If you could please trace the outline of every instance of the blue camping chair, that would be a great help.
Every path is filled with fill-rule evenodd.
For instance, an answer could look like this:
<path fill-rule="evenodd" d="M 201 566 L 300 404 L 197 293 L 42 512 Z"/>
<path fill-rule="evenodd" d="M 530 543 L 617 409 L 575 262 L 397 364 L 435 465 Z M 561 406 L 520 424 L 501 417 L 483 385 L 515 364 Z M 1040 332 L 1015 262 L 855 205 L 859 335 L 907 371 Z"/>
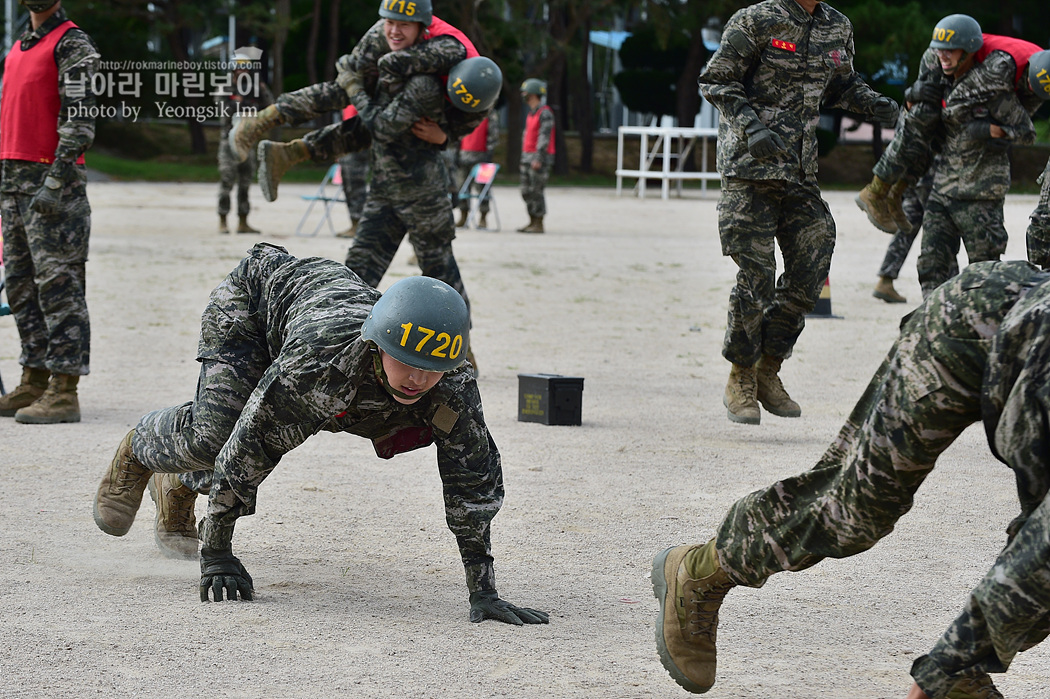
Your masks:
<path fill-rule="evenodd" d="M 337 162 L 329 167 L 317 191 L 311 195 L 301 195 L 302 200 L 310 202 L 296 230 L 296 235 L 315 237 L 323 225 L 327 222 L 330 231 L 334 236 L 335 230 L 331 218 L 331 208 L 338 203 L 346 204 L 346 200 L 342 186 L 342 182 L 340 166 Z M 313 229 L 312 232 L 303 232 L 303 228 L 313 209 L 319 202 L 323 207 L 322 218 Z M 329 184 L 335 187 L 334 193 L 328 190 Z"/>
<path fill-rule="evenodd" d="M 466 226 L 472 226 L 480 213 L 480 201 L 487 199 L 495 219 L 497 232 L 501 230 L 500 219 L 495 199 L 491 192 L 495 177 L 501 167 L 496 163 L 480 163 L 474 165 L 459 191 L 458 196 L 460 200 L 465 199 L 469 200 L 470 211 L 466 221 Z M 474 183 L 481 185 L 481 189 L 476 194 L 471 190 Z"/>

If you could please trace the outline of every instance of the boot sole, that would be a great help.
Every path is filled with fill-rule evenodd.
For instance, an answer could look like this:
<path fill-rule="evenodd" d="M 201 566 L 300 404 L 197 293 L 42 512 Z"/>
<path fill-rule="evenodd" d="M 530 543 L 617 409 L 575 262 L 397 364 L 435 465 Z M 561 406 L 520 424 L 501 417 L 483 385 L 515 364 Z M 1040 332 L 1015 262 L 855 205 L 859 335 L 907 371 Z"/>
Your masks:
<path fill-rule="evenodd" d="M 161 538 L 158 526 L 160 513 L 158 505 L 155 517 L 154 536 L 155 542 L 162 555 L 168 559 L 181 560 L 196 560 L 198 556 L 198 551 L 196 545 L 192 553 L 188 551 L 184 552 L 172 547 L 166 545 Z M 154 483 L 154 478 L 151 476 L 147 484 L 147 489 L 152 500 L 157 506 L 158 497 Z"/>
<path fill-rule="evenodd" d="M 269 202 L 275 201 L 277 197 L 277 187 L 276 185 L 271 189 L 269 185 L 269 168 L 267 164 L 270 147 L 270 143 L 266 141 L 261 141 L 258 147 L 258 166 L 257 179 L 265 200 Z"/>
<path fill-rule="evenodd" d="M 906 298 L 895 298 L 887 294 L 877 291 L 872 294 L 874 298 L 881 300 L 888 303 L 907 303 Z"/>
<path fill-rule="evenodd" d="M 729 410 L 726 398 L 723 395 L 723 404 L 727 410 L 727 416 L 729 420 L 735 423 L 756 425 L 760 424 L 761 416 L 753 417 L 755 418 L 750 417 L 740 416 Z"/>
<path fill-rule="evenodd" d="M 796 418 L 801 417 L 801 410 L 795 411 L 784 411 L 772 409 L 765 403 L 760 401 L 760 403 L 765 410 L 771 414 L 779 417 L 790 418 Z"/>
<path fill-rule="evenodd" d="M 659 604 L 659 608 L 655 628 L 655 633 L 658 655 L 665 669 L 679 686 L 692 693 L 702 694 L 708 692 L 712 687 L 703 687 L 688 679 L 676 666 L 668 650 L 664 636 L 665 608 L 668 586 L 665 572 L 666 560 L 673 547 L 664 550 L 653 559 L 651 579 L 654 594 Z"/>
<path fill-rule="evenodd" d="M 72 423 L 76 423 L 81 421 L 81 416 L 78 414 L 74 416 L 47 417 L 25 416 L 20 416 L 16 414 L 14 415 L 16 422 L 24 424 L 49 424 Z"/>
<path fill-rule="evenodd" d="M 874 227 L 883 232 L 891 235 L 895 235 L 899 229 L 895 227 L 892 230 L 880 224 L 873 216 L 869 208 L 859 195 L 855 198 L 855 202 L 858 206 L 866 215 L 869 221 Z"/>

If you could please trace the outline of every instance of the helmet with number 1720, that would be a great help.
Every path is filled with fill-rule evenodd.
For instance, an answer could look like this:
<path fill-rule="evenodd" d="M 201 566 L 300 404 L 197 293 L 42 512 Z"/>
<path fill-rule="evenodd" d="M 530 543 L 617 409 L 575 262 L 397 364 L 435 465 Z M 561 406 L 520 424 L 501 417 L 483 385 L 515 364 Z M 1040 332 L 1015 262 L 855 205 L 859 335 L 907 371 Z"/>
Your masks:
<path fill-rule="evenodd" d="M 465 359 L 469 343 L 469 313 L 465 302 L 459 293 L 445 282 L 425 276 L 413 276 L 401 280 L 392 285 L 376 303 L 362 327 L 361 337 L 374 343 L 383 351 L 401 363 L 423 371 L 448 372 L 459 367 Z"/>

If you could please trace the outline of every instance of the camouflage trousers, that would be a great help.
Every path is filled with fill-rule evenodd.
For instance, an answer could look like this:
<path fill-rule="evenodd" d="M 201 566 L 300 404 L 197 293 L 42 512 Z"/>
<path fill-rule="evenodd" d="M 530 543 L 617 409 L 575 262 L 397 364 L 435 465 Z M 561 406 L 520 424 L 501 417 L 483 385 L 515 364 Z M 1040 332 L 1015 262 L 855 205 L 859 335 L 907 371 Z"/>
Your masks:
<path fill-rule="evenodd" d="M 344 109 L 349 103 L 347 92 L 335 82 L 331 81 L 312 85 L 290 92 L 283 93 L 275 100 L 274 105 L 286 123 L 295 124 Z"/>
<path fill-rule="evenodd" d="M 739 267 L 735 285 L 730 294 L 727 324 L 722 353 L 731 363 L 752 366 L 763 353 L 780 358 L 787 358 L 804 327 L 806 314 L 812 311 L 829 272 L 836 232 L 834 220 L 816 185 L 791 183 L 783 181 L 754 181 L 723 177 L 718 210 L 722 255 L 730 256 Z M 775 244 L 780 247 L 785 267 L 784 273 L 776 280 Z"/>
<path fill-rule="evenodd" d="M 551 170 L 551 164 L 545 161 L 539 169 L 532 169 L 530 160 L 523 158 L 519 166 L 520 182 L 520 191 L 530 217 L 542 217 L 546 215 L 546 206 L 544 194 L 544 190 L 548 182 Z"/>
<path fill-rule="evenodd" d="M 912 507 L 914 495 L 940 456 L 968 426 L 981 419 L 981 383 L 991 340 L 983 319 L 1000 315 L 1015 301 L 1022 283 L 1033 275 L 1032 267 L 1023 261 L 975 264 L 935 291 L 908 317 L 899 336 L 832 444 L 813 469 L 747 495 L 732 506 L 718 529 L 716 545 L 721 563 L 737 583 L 758 588 L 774 573 L 807 569 L 825 558 L 843 558 L 865 551 L 891 532 L 897 521 Z"/>
<path fill-rule="evenodd" d="M 237 188 L 237 212 L 239 216 L 247 216 L 250 211 L 249 192 L 256 168 L 257 158 L 255 150 L 252 150 L 247 160 L 243 162 L 238 162 L 233 155 L 227 139 L 223 138 L 219 141 L 218 154 L 218 170 L 220 175 L 218 205 L 217 213 L 221 217 L 227 216 L 231 209 L 231 200 L 230 195 L 235 183 Z"/>
<path fill-rule="evenodd" d="M 949 197 L 935 191 L 929 197 L 923 223 L 923 233 L 919 257 L 917 263 L 918 276 L 924 297 L 952 276 L 952 268 L 958 269 L 956 260 L 960 242 L 965 246 L 969 263 L 990 260 L 998 260 L 1006 250 L 1008 238 L 1004 223 L 1003 200 L 962 200 Z"/>
<path fill-rule="evenodd" d="M 1027 252 L 1029 261 L 1046 269 L 1050 267 L 1050 175 L 1050 159 L 1046 167 L 1038 179 L 1041 187 L 1039 200 L 1037 206 L 1030 217 L 1030 223 L 1026 234 Z"/>
<path fill-rule="evenodd" d="M 960 677 L 982 671 L 993 673 L 1006 672 L 1017 652 L 1027 650 L 1043 641 L 1050 633 L 1050 496 L 1047 496 L 997 558 L 993 566 L 971 593 L 962 612 L 926 656 L 916 659 L 911 670 L 912 676 L 931 699 L 943 698 Z"/>
<path fill-rule="evenodd" d="M 201 366 L 194 399 L 189 402 L 148 413 L 138 422 L 132 441 L 133 452 L 142 464 L 154 472 L 180 473 L 183 484 L 199 493 L 209 493 L 212 484 L 216 458 L 232 432 L 249 397 L 272 362 L 261 317 L 258 312 L 264 281 L 279 264 L 290 259 L 283 248 L 260 243 L 212 293 L 202 318 L 198 357 Z"/>
<path fill-rule="evenodd" d="M 406 200 L 389 197 L 373 186 L 366 201 L 355 239 L 346 256 L 345 264 L 371 286 L 377 288 L 406 234 L 413 248 L 423 275 L 441 280 L 453 287 L 462 295 L 469 309 L 470 304 L 452 247 L 455 231 L 452 208 L 446 195 L 442 194 Z"/>
<path fill-rule="evenodd" d="M 310 132 L 302 137 L 313 161 L 319 163 L 325 163 L 330 162 L 344 155 L 361 151 L 368 152 L 372 141 L 370 133 L 358 116 Z"/>
<path fill-rule="evenodd" d="M 474 166 L 481 163 L 488 162 L 488 153 L 461 150 L 457 163 L 458 191 L 470 176 Z M 480 213 L 487 214 L 490 209 L 490 194 L 478 199 L 478 209 Z M 458 208 L 462 211 L 469 212 L 470 206 L 470 198 L 466 197 L 461 198 L 457 197 Z M 471 186 L 471 190 L 477 197 L 484 186 L 474 181 Z"/>
<path fill-rule="evenodd" d="M 356 222 L 361 218 L 368 191 L 368 174 L 370 153 L 366 150 L 346 154 L 339 158 L 343 190 L 351 220 Z"/>
<path fill-rule="evenodd" d="M 0 193 L 0 216 L 3 222 L 3 254 L 6 294 L 20 336 L 21 352 L 19 363 L 24 366 L 69 375 L 87 375 L 90 369 L 90 320 L 86 300 L 86 271 L 91 223 L 90 210 L 84 180 L 79 179 L 65 186 L 61 202 L 62 211 L 55 215 L 40 214 L 29 209 L 32 195 L 10 192 Z"/>
<path fill-rule="evenodd" d="M 897 279 L 907 257 L 921 227 L 925 211 L 925 206 L 932 189 L 933 170 L 929 169 L 916 184 L 910 186 L 905 190 L 901 204 L 907 218 L 912 225 L 908 231 L 899 231 L 894 234 L 888 247 L 878 274 L 882 277 Z M 950 275 L 953 276 L 959 272 L 957 262 Z"/>
<path fill-rule="evenodd" d="M 913 182 L 918 180 L 929 167 L 932 157 L 931 142 L 940 137 L 940 110 L 923 103 L 918 103 L 909 110 L 901 110 L 896 127 L 895 135 L 873 167 L 873 174 L 891 184 L 904 177 Z"/>

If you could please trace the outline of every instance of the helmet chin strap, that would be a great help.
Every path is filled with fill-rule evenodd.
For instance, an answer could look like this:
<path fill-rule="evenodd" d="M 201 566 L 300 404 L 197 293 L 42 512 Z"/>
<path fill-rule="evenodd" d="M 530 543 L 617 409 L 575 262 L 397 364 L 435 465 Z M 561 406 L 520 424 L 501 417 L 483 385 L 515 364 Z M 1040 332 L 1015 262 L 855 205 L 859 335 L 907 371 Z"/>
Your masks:
<path fill-rule="evenodd" d="M 415 400 L 426 394 L 431 388 L 414 395 L 409 395 L 398 390 L 391 386 L 387 379 L 383 370 L 381 357 L 377 349 L 373 355 L 373 366 L 376 377 L 379 382 L 387 392 L 396 397 L 408 400 Z"/>

